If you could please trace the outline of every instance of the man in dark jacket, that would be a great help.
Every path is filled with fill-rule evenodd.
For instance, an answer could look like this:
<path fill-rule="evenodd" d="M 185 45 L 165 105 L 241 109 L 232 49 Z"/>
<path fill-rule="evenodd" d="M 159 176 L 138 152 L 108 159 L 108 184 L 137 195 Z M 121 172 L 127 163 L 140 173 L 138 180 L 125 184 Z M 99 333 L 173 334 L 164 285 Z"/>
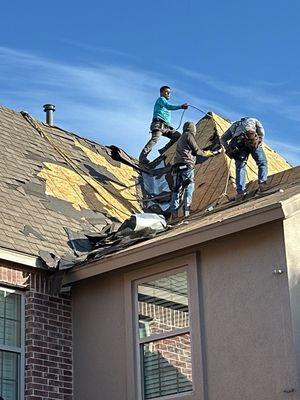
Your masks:
<path fill-rule="evenodd" d="M 171 204 L 171 210 L 172 218 L 177 218 L 179 208 L 183 205 L 184 216 L 188 216 L 190 211 L 190 206 L 192 201 L 192 197 L 194 189 L 194 169 L 196 161 L 196 156 L 199 155 L 205 157 L 210 157 L 218 153 L 210 151 L 211 150 L 204 151 L 199 148 L 195 139 L 196 127 L 193 122 L 186 122 L 183 127 L 183 132 L 180 138 L 178 139 L 173 168 L 173 186 Z"/>

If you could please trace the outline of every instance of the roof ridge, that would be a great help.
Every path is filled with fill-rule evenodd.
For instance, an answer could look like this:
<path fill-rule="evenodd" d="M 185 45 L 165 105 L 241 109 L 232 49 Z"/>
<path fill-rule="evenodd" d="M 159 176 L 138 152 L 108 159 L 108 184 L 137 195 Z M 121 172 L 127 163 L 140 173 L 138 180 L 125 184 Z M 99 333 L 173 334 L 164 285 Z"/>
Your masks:
<path fill-rule="evenodd" d="M 30 113 L 26 111 L 31 117 L 35 119 L 38 123 L 51 130 L 52 135 L 56 135 L 55 129 L 56 130 L 57 130 L 83 140 L 92 144 L 101 145 L 99 146 L 107 147 L 107 146 L 93 140 L 89 138 L 83 136 L 71 131 L 65 129 L 56 125 L 52 126 L 49 125 L 42 121 L 37 118 L 33 117 Z M 20 116 L 23 110 L 19 111 L 16 111 L 15 109 L 7 107 L 3 105 L 0 105 L 0 109 L 2 109 L 11 112 L 17 116 Z"/>

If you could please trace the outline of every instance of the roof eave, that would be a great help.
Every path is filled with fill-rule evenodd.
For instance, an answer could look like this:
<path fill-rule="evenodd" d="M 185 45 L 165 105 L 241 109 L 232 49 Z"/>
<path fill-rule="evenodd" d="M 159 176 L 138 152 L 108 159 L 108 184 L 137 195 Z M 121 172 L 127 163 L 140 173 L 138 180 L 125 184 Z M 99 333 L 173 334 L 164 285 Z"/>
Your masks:
<path fill-rule="evenodd" d="M 6 248 L 0 247 L 0 260 L 6 261 L 22 265 L 28 267 L 39 268 L 43 268 L 43 266 L 42 262 L 39 257 L 34 256 L 29 254 Z"/>
<path fill-rule="evenodd" d="M 283 207 L 283 202 L 277 202 L 258 209 L 253 210 L 245 214 L 237 215 L 233 217 L 189 230 L 173 236 L 164 238 L 159 241 L 149 242 L 134 246 L 132 248 L 126 249 L 100 260 L 86 263 L 67 271 L 64 278 L 63 285 L 69 285 L 77 282 L 106 272 L 146 261 L 152 259 L 155 253 L 155 258 L 186 249 L 217 238 L 276 220 L 286 218 L 287 214 Z"/>

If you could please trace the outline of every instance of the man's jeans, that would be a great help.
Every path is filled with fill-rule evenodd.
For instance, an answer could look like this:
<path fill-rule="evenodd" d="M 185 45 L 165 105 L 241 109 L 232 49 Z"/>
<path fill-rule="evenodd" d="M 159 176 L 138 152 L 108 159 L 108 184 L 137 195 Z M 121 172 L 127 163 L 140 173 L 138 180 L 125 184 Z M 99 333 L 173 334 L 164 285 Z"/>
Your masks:
<path fill-rule="evenodd" d="M 256 149 L 250 150 L 245 150 L 245 152 L 241 151 L 240 155 L 245 156 L 244 161 L 235 159 L 236 171 L 236 179 L 237 193 L 241 193 L 245 192 L 246 186 L 246 167 L 249 153 L 255 161 L 258 168 L 258 179 L 259 183 L 265 182 L 267 179 L 268 168 L 266 156 L 262 146 L 260 146 Z"/>
<path fill-rule="evenodd" d="M 183 208 L 185 213 L 188 213 L 191 204 L 195 185 L 194 180 L 194 168 L 189 167 L 184 170 L 180 170 L 173 175 L 173 187 L 171 203 L 171 212 L 174 217 L 183 203 Z"/>

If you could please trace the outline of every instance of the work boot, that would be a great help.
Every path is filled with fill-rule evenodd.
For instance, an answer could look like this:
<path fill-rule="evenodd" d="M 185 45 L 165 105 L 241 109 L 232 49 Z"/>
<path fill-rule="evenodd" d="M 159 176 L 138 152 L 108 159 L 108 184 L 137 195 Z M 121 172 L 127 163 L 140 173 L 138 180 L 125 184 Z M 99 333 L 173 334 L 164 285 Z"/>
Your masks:
<path fill-rule="evenodd" d="M 168 223 L 173 223 L 178 220 L 178 212 L 173 212 L 175 213 L 171 213 L 168 219 L 167 218 Z"/>
<path fill-rule="evenodd" d="M 235 197 L 235 201 L 239 201 L 243 200 L 243 199 L 247 193 L 248 192 L 243 191 L 245 192 L 238 192 Z"/>
<path fill-rule="evenodd" d="M 265 180 L 264 182 L 260 182 L 258 183 L 259 191 L 260 193 L 261 191 L 261 193 L 266 191 L 267 189 L 268 191 L 267 183 Z"/>

